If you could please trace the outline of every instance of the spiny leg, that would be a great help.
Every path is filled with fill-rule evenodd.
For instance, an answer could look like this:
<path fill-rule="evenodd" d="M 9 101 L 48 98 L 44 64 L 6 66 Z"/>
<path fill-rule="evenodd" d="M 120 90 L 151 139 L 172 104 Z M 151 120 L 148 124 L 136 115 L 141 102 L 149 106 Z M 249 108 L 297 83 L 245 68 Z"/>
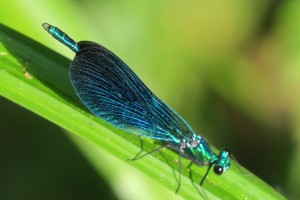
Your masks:
<path fill-rule="evenodd" d="M 181 156 L 182 158 L 181 154 L 181 150 L 179 154 L 179 159 L 178 172 L 179 172 L 178 175 L 178 186 L 175 192 L 177 195 L 178 190 L 179 191 L 181 184 Z"/>
<path fill-rule="evenodd" d="M 143 157 L 153 153 L 159 150 L 168 146 L 168 144 L 166 144 L 164 145 L 159 147 L 155 149 L 140 156 L 139 154 L 142 152 L 139 152 L 134 158 L 130 159 L 127 160 L 132 161 L 134 161 L 139 159 Z"/>
<path fill-rule="evenodd" d="M 127 161 L 131 161 L 136 160 L 137 156 L 138 158 L 140 154 L 144 151 L 143 146 L 143 141 L 141 137 L 142 136 L 138 136 L 140 140 L 140 150 L 133 158 L 129 159 L 127 159 Z"/>
<path fill-rule="evenodd" d="M 190 163 L 187 167 L 189 171 L 189 177 L 191 181 L 191 183 L 195 189 L 199 194 L 200 195 L 205 199 L 208 199 L 206 194 L 204 190 L 201 188 L 201 192 L 199 189 L 195 183 L 194 183 L 192 175 L 193 174 L 192 171 L 191 166 L 195 163 L 191 162 Z"/>
<path fill-rule="evenodd" d="M 198 188 L 196 184 L 195 186 L 195 182 L 194 184 L 192 174 L 191 166 L 195 163 L 191 162 L 190 163 L 187 167 L 189 171 L 189 177 L 190 179 L 192 184 L 197 191 L 201 194 L 201 193 Z"/>
<path fill-rule="evenodd" d="M 210 164 L 209 164 L 208 168 L 200 183 L 200 187 L 205 196 L 206 199 L 208 199 L 208 197 L 203 187 L 202 188 L 205 179 L 206 179 L 207 176 L 210 170 L 213 165 L 213 163 L 212 163 Z"/>

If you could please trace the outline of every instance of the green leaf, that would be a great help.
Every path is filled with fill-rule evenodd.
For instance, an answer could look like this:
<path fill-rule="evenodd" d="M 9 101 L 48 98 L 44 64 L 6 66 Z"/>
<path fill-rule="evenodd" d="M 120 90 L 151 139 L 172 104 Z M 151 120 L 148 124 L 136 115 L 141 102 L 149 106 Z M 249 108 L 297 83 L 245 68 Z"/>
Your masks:
<path fill-rule="evenodd" d="M 178 154 L 170 150 L 165 149 L 134 162 L 127 161 L 128 158 L 133 158 L 140 149 L 139 145 L 140 141 L 137 136 L 119 130 L 100 119 L 92 115 L 81 103 L 74 91 L 69 81 L 68 68 L 71 61 L 63 57 L 42 45 L 18 33 L 3 25 L 0 25 L 0 95 L 24 107 L 58 125 L 78 136 L 96 145 L 99 150 L 116 158 L 125 165 L 132 166 L 152 178 L 157 185 L 164 185 L 167 191 L 172 192 L 176 190 L 178 184 L 176 177 L 178 174 Z M 264 182 L 233 161 L 230 170 L 219 177 L 211 172 L 205 181 L 204 188 L 209 199 L 286 199 Z M 182 159 L 181 187 L 179 191 L 178 195 L 186 199 L 199 199 L 204 197 L 202 190 L 200 190 L 199 183 L 207 168 L 194 165 L 189 170 L 183 166 L 188 166 L 190 160 Z M 94 163 L 97 168 L 101 168 L 101 164 L 97 164 L 97 156 L 91 156 L 91 149 L 86 144 L 82 144 L 82 140 L 73 139 L 78 145 Z M 147 151 L 157 148 L 161 145 L 159 141 L 143 138 L 143 148 Z M 111 169 L 106 168 L 107 172 Z"/>

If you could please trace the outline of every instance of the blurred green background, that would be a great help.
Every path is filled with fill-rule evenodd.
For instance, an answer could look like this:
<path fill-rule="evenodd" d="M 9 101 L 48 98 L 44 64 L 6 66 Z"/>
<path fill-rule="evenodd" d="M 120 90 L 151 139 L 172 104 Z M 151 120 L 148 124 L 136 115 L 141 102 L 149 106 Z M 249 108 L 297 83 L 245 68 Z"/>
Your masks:
<path fill-rule="evenodd" d="M 184 117 L 196 131 L 208 139 L 209 143 L 220 148 L 228 147 L 241 164 L 271 185 L 290 199 L 300 199 L 300 111 L 300 1 L 282 1 L 278 0 L 260 1 L 182 1 L 178 0 L 168 1 L 107 0 L 101 1 L 86 0 L 44 1 L 33 0 L 29 2 L 18 0 L 1 2 L 0 23 L 10 27 L 72 59 L 74 54 L 53 40 L 41 27 L 42 23 L 47 22 L 62 29 L 76 40 L 89 40 L 102 44 L 117 54 L 131 67 L 150 89 Z M 0 199 L 100 199 L 105 195 L 105 199 L 136 199 L 123 191 L 119 191 L 105 181 L 105 169 L 100 175 L 82 154 L 73 144 L 73 140 L 58 127 L 1 97 L 0 102 Z"/>

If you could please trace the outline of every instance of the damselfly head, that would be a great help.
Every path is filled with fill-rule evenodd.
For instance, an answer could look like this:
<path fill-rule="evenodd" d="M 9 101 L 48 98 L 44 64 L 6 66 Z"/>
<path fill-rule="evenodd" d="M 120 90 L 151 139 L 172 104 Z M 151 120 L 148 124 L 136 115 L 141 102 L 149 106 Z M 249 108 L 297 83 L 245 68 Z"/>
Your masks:
<path fill-rule="evenodd" d="M 215 174 L 220 175 L 225 171 L 229 169 L 230 167 L 230 154 L 231 154 L 229 150 L 227 149 L 222 149 L 219 154 L 218 156 L 218 160 L 215 162 L 214 169 Z"/>

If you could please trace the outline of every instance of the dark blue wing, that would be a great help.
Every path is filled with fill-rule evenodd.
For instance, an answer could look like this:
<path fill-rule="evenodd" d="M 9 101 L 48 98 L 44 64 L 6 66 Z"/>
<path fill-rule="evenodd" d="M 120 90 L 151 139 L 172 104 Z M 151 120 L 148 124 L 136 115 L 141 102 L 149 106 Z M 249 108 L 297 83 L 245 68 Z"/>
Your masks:
<path fill-rule="evenodd" d="M 119 128 L 136 134 L 145 136 L 156 139 L 180 143 L 180 140 L 193 134 L 193 131 L 183 118 L 179 116 L 176 112 L 153 94 L 124 62 L 114 54 L 102 46 L 91 42 L 79 42 L 80 51 L 79 51 L 71 64 L 70 73 L 72 83 L 78 95 L 84 104 L 97 116 Z"/>

